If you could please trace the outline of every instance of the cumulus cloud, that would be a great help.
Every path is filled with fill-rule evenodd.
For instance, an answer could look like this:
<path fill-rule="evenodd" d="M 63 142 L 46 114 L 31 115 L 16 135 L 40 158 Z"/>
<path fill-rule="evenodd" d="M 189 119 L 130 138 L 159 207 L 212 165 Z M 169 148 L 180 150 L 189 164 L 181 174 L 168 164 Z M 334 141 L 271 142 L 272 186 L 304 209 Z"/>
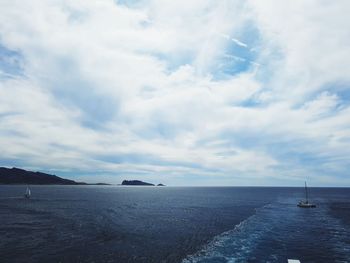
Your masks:
<path fill-rule="evenodd" d="M 33 1 L 29 3 L 15 0 L 1 3 L 0 26 L 0 111 L 0 165 L 15 165 L 95 181 L 100 177 L 110 182 L 117 182 L 126 177 L 148 180 L 158 180 L 168 184 L 267 184 L 283 183 L 296 185 L 307 177 L 316 184 L 337 184 L 350 183 L 346 173 L 350 163 L 349 79 L 347 72 L 349 66 L 348 2 L 291 1 L 281 4 L 271 1 L 260 2 L 218 1 L 131 1 Z"/>

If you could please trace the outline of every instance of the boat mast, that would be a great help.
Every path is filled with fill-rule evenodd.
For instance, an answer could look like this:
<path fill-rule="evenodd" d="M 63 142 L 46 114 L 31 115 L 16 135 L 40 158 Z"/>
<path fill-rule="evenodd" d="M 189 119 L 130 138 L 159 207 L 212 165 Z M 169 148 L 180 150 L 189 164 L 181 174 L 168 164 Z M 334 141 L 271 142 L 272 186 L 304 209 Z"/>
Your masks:
<path fill-rule="evenodd" d="M 306 198 L 306 202 L 308 202 L 308 194 L 306 180 L 305 183 L 305 188 Z"/>

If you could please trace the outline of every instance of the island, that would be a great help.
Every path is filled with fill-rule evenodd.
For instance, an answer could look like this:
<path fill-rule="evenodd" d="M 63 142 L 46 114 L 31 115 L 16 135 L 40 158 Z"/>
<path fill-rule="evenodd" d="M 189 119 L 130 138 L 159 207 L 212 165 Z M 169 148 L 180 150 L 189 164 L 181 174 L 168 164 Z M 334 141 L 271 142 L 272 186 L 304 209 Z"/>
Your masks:
<path fill-rule="evenodd" d="M 160 183 L 156 186 L 165 186 L 165 185 Z"/>
<path fill-rule="evenodd" d="M 17 184 L 40 185 L 109 185 L 103 183 L 93 184 L 89 184 L 82 182 L 77 182 L 73 180 L 67 179 L 62 178 L 55 175 L 39 172 L 28 171 L 23 169 L 15 168 L 17 167 L 10 168 L 0 167 L 0 184 Z"/>
<path fill-rule="evenodd" d="M 145 182 L 138 180 L 123 180 L 122 183 L 122 185 L 131 186 L 155 186 L 154 184 Z"/>

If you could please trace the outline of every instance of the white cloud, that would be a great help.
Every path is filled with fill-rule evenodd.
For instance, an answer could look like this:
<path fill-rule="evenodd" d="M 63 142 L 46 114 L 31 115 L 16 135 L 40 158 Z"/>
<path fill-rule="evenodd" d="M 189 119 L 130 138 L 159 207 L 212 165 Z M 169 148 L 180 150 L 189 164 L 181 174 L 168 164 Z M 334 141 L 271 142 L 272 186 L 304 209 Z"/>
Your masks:
<path fill-rule="evenodd" d="M 273 75 L 270 79 L 270 87 L 274 89 L 275 95 L 299 103 L 315 92 L 319 92 L 327 86 L 331 85 L 330 89 L 336 89 L 336 82 L 349 82 L 349 76 L 346 69 L 350 66 L 348 56 L 350 49 L 348 44 L 349 36 L 347 29 L 350 25 L 350 21 L 346 15 L 350 7 L 350 3 L 346 1 L 329 2 L 307 1 L 298 0 L 285 2 L 267 1 L 262 2 L 250 1 L 258 29 L 259 29 L 264 48 L 261 59 L 270 67 L 270 71 Z M 271 54 L 274 59 L 271 63 Z"/>
<path fill-rule="evenodd" d="M 237 39 L 233 38 L 231 40 L 236 44 L 239 46 L 247 48 L 248 46 L 248 45 L 244 43 Z"/>
<path fill-rule="evenodd" d="M 179 183 L 188 174 L 216 184 L 223 182 L 250 184 L 255 177 L 265 184 L 273 184 L 272 178 L 280 178 L 288 182 L 309 176 L 321 184 L 333 177 L 335 184 L 343 181 L 349 163 L 350 136 L 349 103 L 342 97 L 347 91 L 349 61 L 347 1 L 320 4 L 315 1 L 296 1 L 280 4 L 275 1 L 240 3 L 236 1 L 182 1 L 141 1 L 132 6 L 118 5 L 113 1 L 30 1 L 12 1 L 0 4 L 0 42 L 5 48 L 21 53 L 23 75 L 0 76 L 0 135 L 1 159 L 12 159 L 20 165 L 62 171 L 74 170 L 82 174 L 92 171 L 106 175 L 126 173 L 147 178 L 163 178 L 165 183 Z M 249 65 L 232 75 L 216 73 L 217 63 L 222 54 Z M 232 40 L 237 46 L 248 47 L 244 52 L 253 52 L 256 60 L 246 57 L 248 53 L 232 54 Z M 239 40 L 229 36 L 255 37 L 260 43 Z M 256 28 L 255 34 L 249 31 L 247 25 Z M 305 163 L 307 158 L 314 160 L 312 164 Z"/>

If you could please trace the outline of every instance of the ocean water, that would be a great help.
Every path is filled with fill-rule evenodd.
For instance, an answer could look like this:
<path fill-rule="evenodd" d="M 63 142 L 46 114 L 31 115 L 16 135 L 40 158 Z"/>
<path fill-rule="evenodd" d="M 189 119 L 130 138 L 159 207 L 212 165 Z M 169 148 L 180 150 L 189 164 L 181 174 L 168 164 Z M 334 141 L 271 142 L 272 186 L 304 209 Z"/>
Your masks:
<path fill-rule="evenodd" d="M 110 186 L 31 186 L 32 198 L 28 200 L 23 199 L 26 186 L 0 186 L 0 262 L 184 262 L 287 262 L 288 258 L 298 259 L 302 262 L 350 262 L 350 188 L 310 188 L 310 197 L 318 206 L 314 209 L 300 209 L 295 205 L 304 195 L 303 188 L 225 187 L 132 187 Z"/>

